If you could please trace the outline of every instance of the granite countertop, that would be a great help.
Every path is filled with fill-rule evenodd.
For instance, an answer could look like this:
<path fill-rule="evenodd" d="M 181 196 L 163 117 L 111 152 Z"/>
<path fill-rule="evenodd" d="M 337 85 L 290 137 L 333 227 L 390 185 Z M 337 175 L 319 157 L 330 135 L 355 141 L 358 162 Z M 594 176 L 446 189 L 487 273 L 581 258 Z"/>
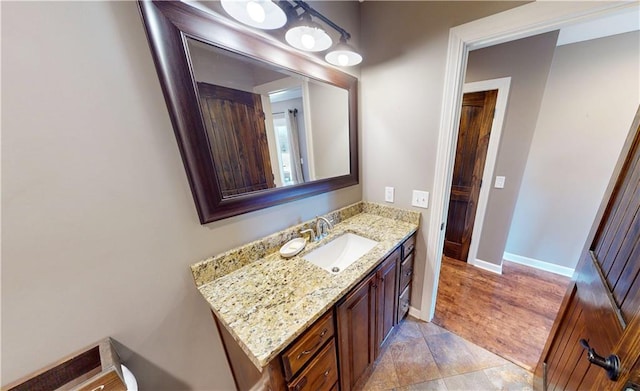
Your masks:
<path fill-rule="evenodd" d="M 370 272 L 397 246 L 418 229 L 419 213 L 397 210 L 404 217 L 402 221 L 390 216 L 389 209 L 381 205 L 359 203 L 361 212 L 352 216 L 338 215 L 346 218 L 340 219 L 328 236 L 316 243 L 308 243 L 305 249 L 295 257 L 287 259 L 281 257 L 277 251 L 269 253 L 264 248 L 264 243 L 257 241 L 246 248 L 225 253 L 226 260 L 259 255 L 264 256 L 237 264 L 232 272 L 221 273 L 219 265 L 215 265 L 216 272 L 211 264 L 217 259 L 212 258 L 191 266 L 200 292 L 221 322 L 227 329 L 257 368 L 261 370 L 309 326 L 322 315 Z M 305 254 L 347 232 L 351 232 L 379 242 L 373 249 L 339 274 L 332 274 L 303 259 Z M 303 225 L 292 227 L 288 235 L 295 235 Z M 349 209 L 350 214 L 356 213 Z"/>

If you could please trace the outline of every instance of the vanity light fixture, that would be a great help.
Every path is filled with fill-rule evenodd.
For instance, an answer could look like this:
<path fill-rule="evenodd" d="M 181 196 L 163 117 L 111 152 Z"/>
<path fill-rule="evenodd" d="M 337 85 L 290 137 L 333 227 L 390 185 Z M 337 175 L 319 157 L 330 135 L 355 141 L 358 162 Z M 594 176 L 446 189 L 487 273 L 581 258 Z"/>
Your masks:
<path fill-rule="evenodd" d="M 322 27 L 319 23 L 311 19 L 316 18 L 336 31 L 340 34 L 340 42 L 324 56 L 325 60 L 332 65 L 341 66 L 353 66 L 362 62 L 362 57 L 347 41 L 352 37 L 349 33 L 316 10 L 303 0 L 221 0 L 221 5 L 230 16 L 244 24 L 254 27 L 267 30 L 275 30 L 287 25 L 288 29 L 285 34 L 285 40 L 291 46 L 299 50 L 309 52 L 320 52 L 328 50 L 333 45 L 333 40 Z"/>
<path fill-rule="evenodd" d="M 312 52 L 316 52 L 323 51 L 329 48 L 333 44 L 331 37 L 324 31 L 320 25 L 312 21 L 310 15 L 305 12 L 302 16 L 300 21 L 296 23 L 286 32 L 285 37 L 286 41 L 293 47 L 300 50 Z"/>
<path fill-rule="evenodd" d="M 282 8 L 270 0 L 221 0 L 221 4 L 223 8 L 230 16 L 244 24 L 261 29 L 270 30 L 281 28 L 287 23 L 287 17 Z"/>
<path fill-rule="evenodd" d="M 331 64 L 339 66 L 351 66 L 356 65 L 362 62 L 362 56 L 358 53 L 355 50 L 352 46 L 347 43 L 345 36 L 342 36 L 339 43 L 329 52 L 325 55 L 325 60 Z"/>

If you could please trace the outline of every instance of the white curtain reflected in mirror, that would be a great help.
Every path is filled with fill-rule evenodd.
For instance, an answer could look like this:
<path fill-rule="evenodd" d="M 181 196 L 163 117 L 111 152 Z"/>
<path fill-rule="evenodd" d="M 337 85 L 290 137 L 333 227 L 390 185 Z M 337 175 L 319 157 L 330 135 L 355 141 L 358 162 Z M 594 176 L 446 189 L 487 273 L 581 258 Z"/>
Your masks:
<path fill-rule="evenodd" d="M 302 167 L 304 162 L 301 157 L 299 139 L 299 134 L 297 122 L 297 109 L 293 109 L 278 113 L 273 113 L 275 135 L 277 146 L 278 165 L 280 172 L 280 180 L 284 186 L 292 185 L 304 182 Z"/>

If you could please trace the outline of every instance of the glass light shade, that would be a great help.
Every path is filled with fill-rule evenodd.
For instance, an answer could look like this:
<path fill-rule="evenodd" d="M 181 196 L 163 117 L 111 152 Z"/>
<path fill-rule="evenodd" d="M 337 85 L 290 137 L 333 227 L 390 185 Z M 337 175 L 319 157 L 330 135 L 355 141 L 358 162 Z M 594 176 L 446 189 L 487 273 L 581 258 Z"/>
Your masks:
<path fill-rule="evenodd" d="M 285 37 L 286 41 L 293 47 L 300 50 L 312 52 L 324 51 L 332 46 L 332 40 L 328 34 L 321 28 L 312 22 L 305 22 L 305 23 L 291 28 L 286 32 Z"/>
<path fill-rule="evenodd" d="M 356 65 L 362 62 L 362 56 L 358 53 L 349 45 L 345 42 L 341 41 L 333 50 L 326 54 L 325 60 L 331 64 L 338 66 L 351 66 Z"/>
<path fill-rule="evenodd" d="M 286 24 L 287 20 L 285 12 L 277 5 L 270 0 L 221 0 L 221 4 L 225 11 L 232 17 L 240 22 L 249 26 L 267 30 L 280 28 Z"/>

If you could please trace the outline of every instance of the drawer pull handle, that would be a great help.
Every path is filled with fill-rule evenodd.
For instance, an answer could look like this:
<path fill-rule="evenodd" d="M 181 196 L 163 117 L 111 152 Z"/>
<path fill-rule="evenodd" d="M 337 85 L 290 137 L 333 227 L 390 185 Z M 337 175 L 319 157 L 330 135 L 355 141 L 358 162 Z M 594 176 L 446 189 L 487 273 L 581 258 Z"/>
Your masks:
<path fill-rule="evenodd" d="M 299 391 L 300 390 L 306 386 L 307 380 L 306 376 L 302 378 L 295 387 L 295 391 Z"/>
<path fill-rule="evenodd" d="M 410 270 L 408 270 L 405 274 L 405 276 L 411 276 L 412 272 L 411 268 Z"/>
<path fill-rule="evenodd" d="M 96 387 L 90 391 L 102 391 L 105 387 L 105 385 L 101 385 L 97 387 Z"/>
<path fill-rule="evenodd" d="M 314 389 L 318 390 L 322 388 L 326 382 L 331 369 L 327 369 L 323 374 L 323 381 Z"/>
<path fill-rule="evenodd" d="M 297 355 L 296 360 L 299 360 L 302 356 L 307 355 L 311 353 L 317 349 L 319 345 L 323 342 L 323 338 L 329 330 L 325 327 L 322 332 L 318 335 L 319 339 L 317 343 L 309 349 L 303 351 Z"/>
<path fill-rule="evenodd" d="M 406 251 L 407 249 L 406 253 L 410 253 L 412 250 L 413 252 L 414 246 L 413 244 L 411 245 L 408 247 L 407 247 Z"/>

